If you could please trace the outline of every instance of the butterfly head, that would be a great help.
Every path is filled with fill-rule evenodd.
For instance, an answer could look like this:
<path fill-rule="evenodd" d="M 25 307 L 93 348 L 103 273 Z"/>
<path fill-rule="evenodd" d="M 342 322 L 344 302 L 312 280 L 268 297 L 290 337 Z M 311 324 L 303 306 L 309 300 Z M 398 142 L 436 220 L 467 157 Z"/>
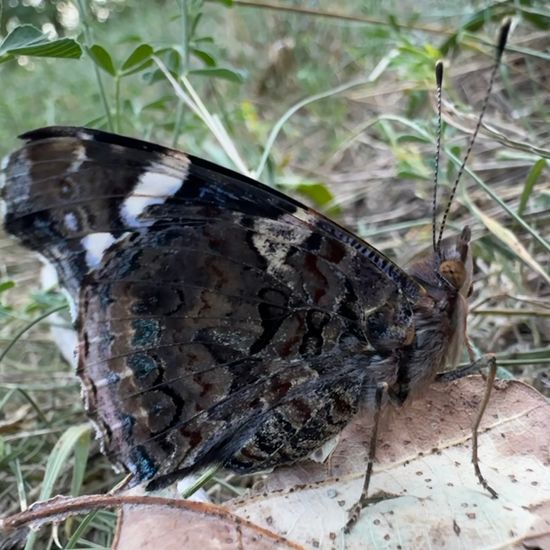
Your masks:
<path fill-rule="evenodd" d="M 451 288 L 456 290 L 466 296 L 470 293 L 472 283 L 473 269 L 473 262 L 470 247 L 471 231 L 469 227 L 465 226 L 461 233 L 457 236 L 450 237 L 442 241 L 437 255 L 439 255 L 439 264 L 436 263 L 438 276 Z"/>
<path fill-rule="evenodd" d="M 431 252 L 413 260 L 410 264 L 407 271 L 427 289 L 441 289 L 460 293 L 466 298 L 471 292 L 473 273 L 473 261 L 470 248 L 471 230 L 466 225 L 460 234 L 442 239 L 436 252 Z"/>

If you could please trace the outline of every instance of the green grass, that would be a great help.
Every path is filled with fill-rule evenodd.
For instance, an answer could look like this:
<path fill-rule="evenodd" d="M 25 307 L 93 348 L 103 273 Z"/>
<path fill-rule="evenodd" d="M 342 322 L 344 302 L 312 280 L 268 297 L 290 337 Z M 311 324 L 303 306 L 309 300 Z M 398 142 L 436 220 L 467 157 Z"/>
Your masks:
<path fill-rule="evenodd" d="M 96 66 L 86 54 L 79 60 L 24 57 L 0 65 L 0 156 L 17 147 L 17 133 L 52 123 L 108 127 L 110 122 L 119 131 L 177 147 L 233 167 L 228 147 L 234 146 L 251 172 L 259 166 L 271 132 L 295 104 L 304 103 L 281 124 L 261 178 L 336 217 L 402 265 L 430 243 L 430 202 L 434 144 L 432 65 L 451 40 L 444 96 L 457 104 L 456 115 L 446 108 L 441 180 L 452 181 L 457 169 L 453 155 L 461 158 L 467 140 L 462 128 L 472 126 L 468 117 L 478 111 L 484 95 L 498 23 L 503 15 L 514 14 L 515 27 L 486 119 L 493 130 L 483 131 L 452 211 L 450 230 L 460 229 L 466 222 L 473 227 L 477 265 L 469 333 L 479 351 L 497 353 L 500 366 L 549 395 L 544 379 L 550 359 L 548 260 L 549 189 L 547 80 L 550 68 L 546 47 L 550 12 L 543 2 L 526 2 L 521 12 L 510 3 L 490 3 L 482 10 L 475 1 L 460 6 L 455 2 L 372 2 L 316 3 L 312 11 L 340 11 L 358 20 L 237 5 L 229 8 L 217 3 L 188 3 L 187 41 L 180 2 L 139 2 L 131 0 L 93 4 L 99 23 L 85 2 L 86 19 L 74 28 L 65 28 L 50 9 L 41 15 L 30 9 L 3 7 L 1 28 L 19 23 L 43 24 L 51 19 L 59 30 L 84 45 L 101 44 L 108 56 L 99 53 Z M 78 383 L 50 337 L 50 324 L 68 324 L 67 318 L 35 320 L 63 304 L 59 293 L 41 291 L 36 258 L 0 235 L 0 515 L 12 514 L 49 495 L 106 492 L 120 480 L 97 448 L 83 412 Z M 121 76 L 124 60 L 142 43 L 151 45 L 165 63 L 175 68 L 176 52 L 180 52 L 179 70 L 205 69 L 204 58 L 214 62 L 210 76 L 189 73 L 189 81 L 210 115 L 216 114 L 228 132 L 212 131 L 183 104 L 152 62 L 133 75 Z M 109 547 L 114 515 L 102 511 L 79 530 L 80 518 L 61 525 L 58 536 L 66 548 Z M 44 529 L 35 548 L 52 545 L 51 531 Z M 195 34 L 190 32 L 193 10 L 203 14 Z M 184 54 L 200 46 L 204 60 Z M 232 493 L 217 486 L 220 500 Z M 108 73 L 109 57 L 113 60 L 115 77 Z M 383 24 L 366 23 L 365 17 L 377 19 Z M 437 27 L 438 32 L 426 32 L 425 26 Z M 174 48 L 170 54 L 158 50 Z"/>

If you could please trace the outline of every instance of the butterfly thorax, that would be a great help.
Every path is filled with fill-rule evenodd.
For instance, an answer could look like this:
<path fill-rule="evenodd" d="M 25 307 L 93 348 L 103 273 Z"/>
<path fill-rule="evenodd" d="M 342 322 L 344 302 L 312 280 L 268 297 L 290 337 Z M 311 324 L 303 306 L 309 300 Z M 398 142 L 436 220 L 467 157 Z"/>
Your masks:
<path fill-rule="evenodd" d="M 442 241 L 438 251 L 423 255 L 413 260 L 406 271 L 421 285 L 425 292 L 413 307 L 415 334 L 414 341 L 405 349 L 400 362 L 398 381 L 394 390 L 399 400 L 403 401 L 433 380 L 436 374 L 446 368 L 455 366 L 461 354 L 466 337 L 466 323 L 468 308 L 466 300 L 471 290 L 473 265 L 469 244 L 471 235 L 469 227 L 465 227 L 459 236 L 450 237 Z"/>

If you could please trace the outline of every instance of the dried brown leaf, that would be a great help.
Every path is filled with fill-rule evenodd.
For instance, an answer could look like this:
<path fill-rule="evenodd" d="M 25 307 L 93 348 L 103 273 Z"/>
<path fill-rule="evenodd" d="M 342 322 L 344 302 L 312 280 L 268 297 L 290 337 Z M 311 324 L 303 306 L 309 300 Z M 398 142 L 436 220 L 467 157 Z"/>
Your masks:
<path fill-rule="evenodd" d="M 212 548 L 219 550 L 252 549 L 263 550 L 303 550 L 302 546 L 290 542 L 268 530 L 257 526 L 234 515 L 221 507 L 204 503 L 188 502 L 182 507 L 182 501 L 166 501 L 162 503 L 132 505 L 126 504 L 120 508 L 116 536 L 111 550 L 180 550 L 184 548 L 190 550 L 204 550 Z"/>
<path fill-rule="evenodd" d="M 25 527 L 34 527 L 100 508 L 117 508 L 121 510 L 114 550 L 171 548 L 210 549 L 338 548 L 351 550 L 366 548 L 541 548 L 550 547 L 550 403 L 535 390 L 519 382 L 501 381 L 497 383 L 482 425 L 480 452 L 483 473 L 499 494 L 499 499 L 492 499 L 477 482 L 471 463 L 471 425 L 484 390 L 484 381 L 479 377 L 471 377 L 449 384 L 432 385 L 424 396 L 401 410 L 385 416 L 377 445 L 377 460 L 370 488 L 371 501 L 349 536 L 343 533 L 349 510 L 359 498 L 364 478 L 370 429 L 368 417 L 359 417 L 342 433 L 337 446 L 324 464 L 308 461 L 275 471 L 247 497 L 230 501 L 223 507 L 203 503 L 133 495 L 59 497 L 34 505 L 26 511 L 1 521 L 0 526 L 8 534 Z"/>
<path fill-rule="evenodd" d="M 499 499 L 492 499 L 477 482 L 471 462 L 471 428 L 485 384 L 480 377 L 471 377 L 449 384 L 433 385 L 423 397 L 400 411 L 386 416 L 377 445 L 377 459 L 369 493 L 374 500 L 364 511 L 349 537 L 341 531 L 348 518 L 348 511 L 358 499 L 363 485 L 369 429 L 367 419 L 359 417 L 343 432 L 338 445 L 325 465 L 307 462 L 276 471 L 248 497 L 227 503 L 231 510 L 256 524 L 265 526 L 308 548 L 365 548 L 365 544 L 378 548 L 485 548 L 489 543 L 493 547 L 519 547 L 529 538 L 548 538 L 550 531 L 550 456 L 548 430 L 550 423 L 550 404 L 532 388 L 518 382 L 498 382 L 483 421 L 480 442 L 481 468 L 490 484 L 499 494 Z"/>

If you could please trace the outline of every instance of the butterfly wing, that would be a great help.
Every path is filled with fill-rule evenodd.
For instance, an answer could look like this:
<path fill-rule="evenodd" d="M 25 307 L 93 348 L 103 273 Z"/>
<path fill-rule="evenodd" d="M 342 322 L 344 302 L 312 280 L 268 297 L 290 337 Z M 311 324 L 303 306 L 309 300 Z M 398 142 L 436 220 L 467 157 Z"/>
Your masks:
<path fill-rule="evenodd" d="M 188 471 L 210 462 L 219 462 L 237 471 L 248 472 L 293 461 L 306 455 L 344 427 L 378 382 L 396 380 L 398 348 L 411 341 L 414 331 L 411 306 L 423 291 L 409 276 L 374 248 L 323 216 L 271 188 L 222 167 L 160 146 L 93 130 L 54 126 L 25 134 L 26 145 L 10 157 L 4 174 L 5 228 L 53 263 L 73 302 L 79 336 L 79 369 L 87 410 L 96 425 L 107 454 L 134 474 L 134 481 L 166 479 L 181 469 Z"/>

